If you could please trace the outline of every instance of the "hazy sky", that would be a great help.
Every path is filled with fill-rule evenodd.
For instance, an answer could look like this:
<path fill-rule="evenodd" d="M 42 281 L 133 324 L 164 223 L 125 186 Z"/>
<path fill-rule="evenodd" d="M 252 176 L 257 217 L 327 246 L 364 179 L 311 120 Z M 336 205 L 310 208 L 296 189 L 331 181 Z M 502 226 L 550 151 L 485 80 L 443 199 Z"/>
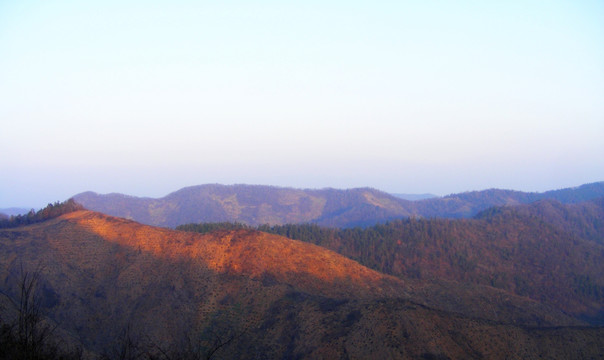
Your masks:
<path fill-rule="evenodd" d="M 39 207 L 86 190 L 158 197 L 185 186 L 207 183 L 250 183 L 309 188 L 369 186 L 391 192 L 444 194 L 495 187 L 531 191 L 542 191 L 604 180 L 604 1 L 544 1 L 124 1 L 0 0 L 0 206 Z"/>

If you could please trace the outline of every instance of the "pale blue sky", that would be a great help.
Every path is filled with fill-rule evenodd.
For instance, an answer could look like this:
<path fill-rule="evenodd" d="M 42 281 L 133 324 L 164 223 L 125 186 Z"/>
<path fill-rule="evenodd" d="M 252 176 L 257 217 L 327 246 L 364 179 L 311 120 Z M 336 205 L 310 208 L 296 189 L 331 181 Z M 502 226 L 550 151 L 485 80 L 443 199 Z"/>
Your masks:
<path fill-rule="evenodd" d="M 391 192 L 444 194 L 492 187 L 540 191 L 604 180 L 604 1 L 226 1 L 57 1 L 0 0 L 0 208 L 12 206 L 37 207 L 87 190 L 159 197 L 185 186 L 207 183 L 250 183 L 309 188 L 370 186 Z"/>

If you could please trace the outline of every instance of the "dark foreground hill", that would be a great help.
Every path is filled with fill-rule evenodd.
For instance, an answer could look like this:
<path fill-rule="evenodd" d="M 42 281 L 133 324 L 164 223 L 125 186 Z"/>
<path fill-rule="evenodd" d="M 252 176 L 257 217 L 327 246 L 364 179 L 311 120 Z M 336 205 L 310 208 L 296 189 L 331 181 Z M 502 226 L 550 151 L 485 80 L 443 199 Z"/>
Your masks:
<path fill-rule="evenodd" d="M 408 201 L 374 189 L 364 188 L 345 190 L 327 189 L 315 190 L 243 185 L 203 185 L 184 188 L 159 199 L 134 197 L 120 194 L 101 195 L 91 192 L 77 194 L 74 199 L 88 209 L 111 215 L 132 219 L 145 224 L 168 227 L 189 223 L 212 222 L 241 222 L 249 225 L 299 223 L 315 223 L 323 226 L 340 227 L 368 226 L 394 219 L 412 216 L 457 218 L 471 217 L 488 207 L 529 203 L 544 199 L 554 199 L 567 204 L 604 197 L 604 181 L 574 188 L 538 193 L 529 193 L 496 189 L 458 194 L 416 201 Z"/>
<path fill-rule="evenodd" d="M 50 220 L 26 226 L 0 230 L 0 285 L 2 292 L 2 321 L 8 324 L 17 313 L 11 306 L 11 301 L 18 303 L 23 274 L 38 274 L 36 294 L 48 322 L 59 325 L 54 336 L 62 336 L 65 344 L 78 344 L 85 348 L 84 355 L 92 357 L 103 353 L 108 358 L 168 358 L 368 358 L 469 359 L 546 358 L 557 359 L 601 357 L 604 346 L 604 328 L 583 326 L 581 322 L 537 302 L 489 287 L 459 286 L 405 280 L 381 274 L 326 249 L 278 236 L 250 230 L 219 231 L 202 235 L 151 227 L 89 211 L 77 211 Z"/>

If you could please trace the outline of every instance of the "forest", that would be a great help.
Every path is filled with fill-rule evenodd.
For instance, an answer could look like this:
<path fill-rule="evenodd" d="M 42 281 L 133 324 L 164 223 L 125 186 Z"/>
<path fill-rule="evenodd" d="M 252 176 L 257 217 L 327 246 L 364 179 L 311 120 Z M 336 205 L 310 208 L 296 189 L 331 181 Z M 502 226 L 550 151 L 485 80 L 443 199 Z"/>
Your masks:
<path fill-rule="evenodd" d="M 426 280 L 442 279 L 495 287 L 573 312 L 588 306 L 594 310 L 585 319 L 595 324 L 604 324 L 604 313 L 596 311 L 604 299 L 604 280 L 601 275 L 604 271 L 604 249 L 596 242 L 584 239 L 547 223 L 535 216 L 524 215 L 507 209 L 493 208 L 478 215 L 473 219 L 424 219 L 412 218 L 396 220 L 365 228 L 360 227 L 340 229 L 323 227 L 313 224 L 262 225 L 254 227 L 239 223 L 209 223 L 180 225 L 177 230 L 201 232 L 209 232 L 221 229 L 253 228 L 259 231 L 280 235 L 321 246 L 353 259 L 365 266 L 381 272 L 403 278 Z"/>
<path fill-rule="evenodd" d="M 37 212 L 32 209 L 28 214 L 12 216 L 8 218 L 0 218 L 0 228 L 10 228 L 39 223 L 47 220 L 52 219 L 71 212 L 84 209 L 84 207 L 76 202 L 72 199 L 68 199 L 67 201 L 61 202 L 50 203 L 45 207 Z"/>

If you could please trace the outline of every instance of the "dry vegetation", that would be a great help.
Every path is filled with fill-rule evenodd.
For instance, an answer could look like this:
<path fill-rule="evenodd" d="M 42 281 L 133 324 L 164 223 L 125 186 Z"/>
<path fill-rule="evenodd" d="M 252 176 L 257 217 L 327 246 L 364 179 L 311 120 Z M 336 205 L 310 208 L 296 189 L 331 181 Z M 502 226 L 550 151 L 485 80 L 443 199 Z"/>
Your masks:
<path fill-rule="evenodd" d="M 40 223 L 0 231 L 0 281 L 9 297 L 18 299 L 19 268 L 34 269 L 40 265 L 39 292 L 42 309 L 54 323 L 60 324 L 62 338 L 76 339 L 88 355 L 109 358 L 240 358 L 502 358 L 578 358 L 602 355 L 604 329 L 569 326 L 579 322 L 536 303 L 490 288 L 457 288 L 453 293 L 445 286 L 423 284 L 393 278 L 368 269 L 351 260 L 316 246 L 250 230 L 219 232 L 203 235 L 150 227 L 88 211 L 79 211 Z M 459 303 L 440 301 L 449 297 L 459 298 Z"/>

